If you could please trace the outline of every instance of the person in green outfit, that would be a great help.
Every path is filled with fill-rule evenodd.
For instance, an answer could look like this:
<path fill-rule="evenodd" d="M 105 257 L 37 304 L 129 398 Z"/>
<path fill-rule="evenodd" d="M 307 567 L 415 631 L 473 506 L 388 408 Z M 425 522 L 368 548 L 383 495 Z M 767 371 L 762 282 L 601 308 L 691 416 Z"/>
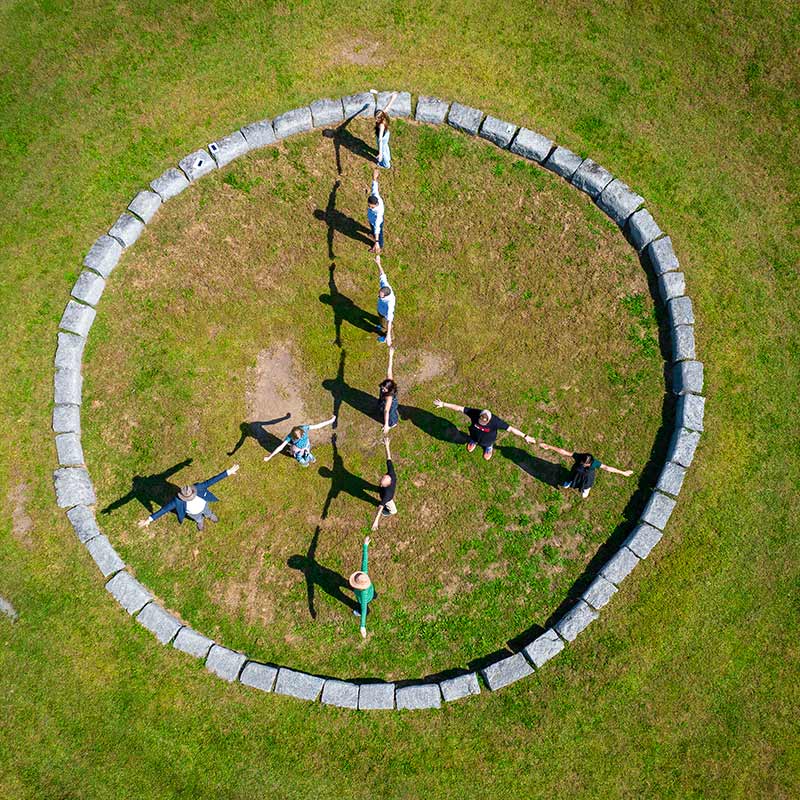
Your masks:
<path fill-rule="evenodd" d="M 369 602 L 374 598 L 375 594 L 374 586 L 367 572 L 368 566 L 368 548 L 370 539 L 369 535 L 363 541 L 361 570 L 351 574 L 348 581 L 350 586 L 353 590 L 356 598 L 360 605 L 360 611 L 354 610 L 353 614 L 360 617 L 360 630 L 362 638 L 366 638 L 366 621 L 368 606 Z"/>

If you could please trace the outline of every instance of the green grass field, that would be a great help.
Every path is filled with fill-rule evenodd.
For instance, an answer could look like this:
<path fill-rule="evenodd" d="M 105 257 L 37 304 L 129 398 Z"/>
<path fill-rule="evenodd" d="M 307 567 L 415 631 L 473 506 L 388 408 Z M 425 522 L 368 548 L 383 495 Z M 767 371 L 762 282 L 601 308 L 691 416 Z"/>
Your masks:
<path fill-rule="evenodd" d="M 798 10 L 790 3 L 660 6 L 487 4 L 341 3 L 155 4 L 4 4 L 0 9 L 1 309 L 0 415 L 7 433 L 0 444 L 0 591 L 21 613 L 15 625 L 1 618 L 0 796 L 12 798 L 333 797 L 793 797 L 800 793 L 797 705 L 798 352 Z M 188 152 L 246 123 L 324 97 L 370 88 L 396 87 L 458 100 L 534 129 L 601 163 L 640 192 L 676 247 L 696 307 L 699 352 L 707 367 L 706 433 L 665 538 L 597 622 L 556 660 L 525 682 L 429 713 L 360 715 L 227 686 L 132 622 L 104 591 L 101 577 L 53 501 L 55 451 L 49 430 L 56 326 L 85 251 L 139 189 Z M 444 518 L 414 531 L 407 549 L 418 561 L 451 525 L 462 526 L 441 560 L 458 553 L 481 579 L 470 602 L 461 583 L 444 613 L 456 634 L 435 630 L 420 648 L 393 592 L 405 589 L 415 612 L 431 612 L 424 592 L 442 576 L 430 564 L 415 583 L 387 539 L 374 554 L 392 566 L 366 647 L 337 604 L 318 592 L 318 622 L 310 622 L 302 577 L 249 594 L 308 547 L 328 491 L 320 474 L 298 475 L 284 458 L 265 465 L 252 437 L 232 456 L 260 352 L 290 340 L 306 381 L 299 395 L 310 416 L 327 416 L 340 355 L 333 341 L 326 229 L 312 211 L 325 207 L 334 174 L 329 141 L 309 136 L 251 155 L 171 201 L 112 277 L 87 349 L 84 444 L 102 504 L 127 494 L 132 477 L 195 459 L 185 474 L 202 478 L 238 458 L 243 472 L 221 485 L 220 523 L 205 540 L 165 519 L 147 540 L 133 524 L 144 513 L 135 499 L 100 520 L 140 576 L 189 621 L 232 646 L 311 669 L 412 676 L 489 652 L 554 611 L 596 548 L 620 522 L 661 423 L 661 373 L 646 277 L 619 234 L 584 198 L 555 178 L 485 144 L 409 124 L 396 126 L 391 193 L 409 206 L 392 219 L 386 269 L 410 301 L 397 333 L 409 375 L 452 355 L 440 375 L 408 387 L 407 402 L 421 408 L 438 392 L 458 403 L 474 387 L 513 422 L 637 468 L 635 479 L 605 475 L 589 506 L 561 497 L 503 457 L 487 465 L 403 422 L 397 436 L 398 459 L 422 485 L 404 488 L 405 518 L 421 518 L 428 490 L 451 474 L 469 478 L 478 514 Z M 371 511 L 343 491 L 322 524 L 325 564 L 347 573 Z M 357 243 L 335 236 L 337 288 L 369 312 L 374 300 L 374 266 Z M 543 586 L 525 609 L 497 599 L 528 581 L 520 542 L 498 536 L 518 523 L 523 530 L 550 523 L 532 585 Z M 374 393 L 377 344 L 345 321 L 341 327 L 348 385 Z M 340 455 L 349 471 L 378 476 L 381 450 L 360 441 L 364 421 L 344 402 Z M 492 289 L 513 308 L 486 329 L 470 298 L 487 268 L 497 277 Z M 348 159 L 339 207 L 359 219 L 366 165 Z M 567 328 L 576 309 L 590 311 L 596 348 L 573 353 Z M 504 202 L 508 195 L 543 204 L 538 226 L 526 226 Z M 501 344 L 505 353 L 491 377 L 466 357 Z M 442 293 L 463 301 L 458 327 L 437 317 Z M 574 380 L 597 388 L 590 415 L 583 397 L 562 388 L 573 364 Z M 562 558 L 560 526 L 582 530 L 585 544 Z M 174 364 L 196 347 L 199 369 L 178 382 Z M 430 221 L 453 208 L 469 222 L 449 228 Z M 559 246 L 553 211 L 573 222 Z M 331 444 L 320 444 L 318 467 L 332 467 Z M 291 308 L 310 305 L 301 336 Z M 286 494 L 297 493 L 309 512 L 296 516 Z M 492 213 L 458 201 L 471 191 Z M 544 330 L 518 324 L 548 315 Z M 248 532 L 231 543 L 223 525 Z"/>

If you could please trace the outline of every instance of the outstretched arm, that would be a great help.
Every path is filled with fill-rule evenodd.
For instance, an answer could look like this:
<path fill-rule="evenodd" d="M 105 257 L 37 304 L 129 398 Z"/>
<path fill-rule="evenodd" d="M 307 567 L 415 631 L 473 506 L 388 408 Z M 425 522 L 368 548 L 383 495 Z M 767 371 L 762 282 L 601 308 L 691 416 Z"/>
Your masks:
<path fill-rule="evenodd" d="M 309 430 L 317 430 L 332 424 L 336 421 L 336 415 L 334 415 L 329 419 L 309 426 Z"/>
<path fill-rule="evenodd" d="M 177 498 L 173 498 L 173 499 L 145 519 L 138 522 L 138 527 L 146 527 L 169 512 L 175 510 L 177 502 Z"/>
<path fill-rule="evenodd" d="M 633 470 L 621 470 L 602 463 L 600 468 L 609 472 L 619 474 L 627 477 L 633 474 Z"/>
<path fill-rule="evenodd" d="M 284 449 L 288 443 L 285 439 L 267 456 L 265 456 L 263 460 L 266 462 L 270 461 L 271 458 L 276 455 Z"/>
<path fill-rule="evenodd" d="M 387 324 L 386 343 L 390 348 L 392 345 L 392 341 L 393 319 L 388 319 Z"/>
<path fill-rule="evenodd" d="M 509 425 L 507 430 L 517 436 L 524 439 L 527 443 L 532 444 L 536 442 L 535 438 L 526 434 L 513 426 Z"/>
<path fill-rule="evenodd" d="M 383 511 L 384 507 L 381 503 L 378 508 L 375 519 L 372 524 L 371 529 L 373 532 L 378 530 L 379 522 L 382 516 Z"/>
<path fill-rule="evenodd" d="M 201 492 L 218 482 L 229 476 L 237 473 L 239 469 L 239 465 L 235 463 L 232 467 L 207 480 L 197 485 L 198 492 Z"/>
<path fill-rule="evenodd" d="M 398 95 L 398 92 L 394 91 L 389 101 L 383 111 L 388 114 L 389 111 L 396 99 Z"/>
<path fill-rule="evenodd" d="M 389 348 L 389 358 L 387 370 L 387 379 L 393 380 L 393 363 L 395 348 L 390 345 Z"/>
<path fill-rule="evenodd" d="M 572 457 L 572 452 L 568 451 L 552 445 L 547 444 L 543 442 L 539 442 L 539 447 L 545 450 L 552 451 L 567 458 Z"/>
<path fill-rule="evenodd" d="M 446 408 L 463 413 L 466 407 L 459 405 L 453 404 L 442 401 L 439 399 L 435 399 L 433 402 L 434 406 L 438 408 Z"/>

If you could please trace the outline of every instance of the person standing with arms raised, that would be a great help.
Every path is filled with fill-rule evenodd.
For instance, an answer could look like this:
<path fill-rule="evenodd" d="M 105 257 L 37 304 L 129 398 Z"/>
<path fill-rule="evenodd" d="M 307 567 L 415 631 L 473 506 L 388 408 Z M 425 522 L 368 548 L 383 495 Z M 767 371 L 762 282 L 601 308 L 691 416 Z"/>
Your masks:
<path fill-rule="evenodd" d="M 572 488 L 580 492 L 583 498 L 587 498 L 595 482 L 596 474 L 598 469 L 628 477 L 632 474 L 632 470 L 621 470 L 602 463 L 591 454 L 572 452 L 540 441 L 539 447 L 545 450 L 554 452 L 566 458 L 571 458 L 574 462 L 568 480 L 562 484 L 562 488 Z"/>
<path fill-rule="evenodd" d="M 362 548 L 362 557 L 361 570 L 351 574 L 348 581 L 360 606 L 360 610 L 354 610 L 353 614 L 360 617 L 360 631 L 362 638 L 366 638 L 366 622 L 368 605 L 375 596 L 375 592 L 374 587 L 368 574 L 368 547 L 371 539 L 368 535 L 364 540 Z"/>
<path fill-rule="evenodd" d="M 391 455 L 389 438 L 385 436 L 384 440 L 386 455 L 386 472 L 381 478 L 379 484 L 379 495 L 380 503 L 377 514 L 372 526 L 372 531 L 377 531 L 381 517 L 386 517 L 394 515 L 398 513 L 394 498 L 396 493 L 397 477 L 394 467 Z"/>
<path fill-rule="evenodd" d="M 386 169 L 391 168 L 391 155 L 389 145 L 390 133 L 389 129 L 390 125 L 389 111 L 395 100 L 398 93 L 394 92 L 391 97 L 385 108 L 381 110 L 376 110 L 375 119 L 375 128 L 377 156 L 377 163 L 379 167 Z M 373 89 L 374 94 L 378 94 Z"/>
<path fill-rule="evenodd" d="M 377 253 L 381 253 L 384 243 L 384 234 L 383 230 L 384 222 L 384 213 L 385 209 L 384 202 L 380 195 L 378 179 L 379 175 L 379 168 L 375 167 L 373 171 L 373 179 L 367 201 L 368 205 L 367 214 L 368 221 L 371 229 L 374 242 L 373 246 L 370 248 L 370 252 Z"/>
<path fill-rule="evenodd" d="M 379 317 L 378 336 L 378 341 L 387 343 L 391 350 L 392 344 L 392 331 L 396 302 L 396 297 L 384 271 L 382 267 L 380 255 L 376 255 L 375 260 L 379 270 L 379 289 L 377 303 L 377 312 Z"/>

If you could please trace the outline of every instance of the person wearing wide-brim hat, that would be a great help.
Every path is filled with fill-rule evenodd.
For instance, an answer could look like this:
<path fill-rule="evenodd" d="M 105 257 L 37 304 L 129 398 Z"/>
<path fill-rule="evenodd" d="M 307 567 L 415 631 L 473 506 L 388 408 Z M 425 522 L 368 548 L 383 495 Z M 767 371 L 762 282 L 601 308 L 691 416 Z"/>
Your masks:
<path fill-rule="evenodd" d="M 360 630 L 362 637 L 366 638 L 366 621 L 368 606 L 369 602 L 374 598 L 375 594 L 374 586 L 367 572 L 368 566 L 368 546 L 370 541 L 370 537 L 366 537 L 363 541 L 361 570 L 351 574 L 348 580 L 349 585 L 353 590 L 356 598 L 360 605 L 360 613 L 357 609 L 353 612 L 356 616 L 360 616 Z"/>
<path fill-rule="evenodd" d="M 146 527 L 170 511 L 174 511 L 180 524 L 187 517 L 191 519 L 196 523 L 198 530 L 202 531 L 204 527 L 204 520 L 208 519 L 212 522 L 217 522 L 218 518 L 211 509 L 210 504 L 218 501 L 217 497 L 210 491 L 208 487 L 239 471 L 239 464 L 234 464 L 232 467 L 205 481 L 183 486 L 176 497 L 163 506 L 157 511 L 138 523 L 140 527 Z"/>

